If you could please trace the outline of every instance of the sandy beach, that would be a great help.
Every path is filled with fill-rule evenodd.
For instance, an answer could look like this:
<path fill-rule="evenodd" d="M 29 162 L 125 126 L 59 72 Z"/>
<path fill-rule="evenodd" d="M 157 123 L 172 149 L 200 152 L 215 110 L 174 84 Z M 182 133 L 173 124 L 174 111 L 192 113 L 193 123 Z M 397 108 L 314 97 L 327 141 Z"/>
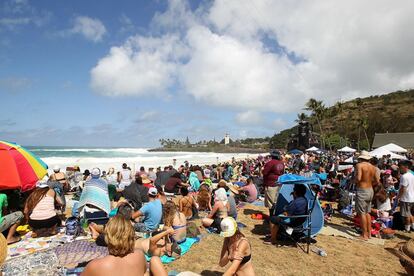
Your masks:
<path fill-rule="evenodd" d="M 400 242 L 408 240 L 413 235 L 398 232 L 393 240 L 383 240 L 386 245 L 379 245 L 357 240 L 346 239 L 342 237 L 326 236 L 321 234 L 316 237 L 317 243 L 310 248 L 322 248 L 327 252 L 327 257 L 322 257 L 311 251 L 308 255 L 299 248 L 288 246 L 274 246 L 264 245 L 262 240 L 263 234 L 268 232 L 268 226 L 261 221 L 251 219 L 251 214 L 260 211 L 266 212 L 265 208 L 248 204 L 243 209 L 239 210 L 239 220 L 247 226 L 242 231 L 250 241 L 253 252 L 252 259 L 256 275 L 404 275 L 405 271 L 400 264 L 398 258 L 385 249 L 393 247 Z M 204 236 L 201 241 L 192 248 L 190 252 L 166 267 L 168 270 L 183 271 L 191 271 L 205 275 L 220 275 L 226 270 L 218 265 L 219 256 L 223 238 L 214 234 L 207 234 L 203 231 Z M 328 225 L 344 228 L 353 231 L 348 220 L 336 214 Z"/>

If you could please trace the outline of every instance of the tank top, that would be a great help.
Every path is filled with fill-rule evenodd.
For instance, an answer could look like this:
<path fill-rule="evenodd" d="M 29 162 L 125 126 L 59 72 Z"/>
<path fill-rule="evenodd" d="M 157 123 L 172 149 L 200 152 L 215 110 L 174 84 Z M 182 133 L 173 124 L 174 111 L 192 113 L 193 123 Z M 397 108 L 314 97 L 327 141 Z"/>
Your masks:
<path fill-rule="evenodd" d="M 226 205 L 223 207 L 218 209 L 215 215 L 216 215 L 217 218 L 224 218 L 228 216 L 228 210 L 226 206 L 228 205 Z"/>
<path fill-rule="evenodd" d="M 48 195 L 47 195 L 41 199 L 39 203 L 35 206 L 30 216 L 30 219 L 35 220 L 43 220 L 51 218 L 57 215 L 56 214 L 54 203 L 54 198 Z"/>
<path fill-rule="evenodd" d="M 119 187 L 122 189 L 123 189 L 131 184 L 131 178 L 130 180 L 131 172 L 131 171 L 127 169 L 123 169 L 121 172 L 121 179 Z"/>

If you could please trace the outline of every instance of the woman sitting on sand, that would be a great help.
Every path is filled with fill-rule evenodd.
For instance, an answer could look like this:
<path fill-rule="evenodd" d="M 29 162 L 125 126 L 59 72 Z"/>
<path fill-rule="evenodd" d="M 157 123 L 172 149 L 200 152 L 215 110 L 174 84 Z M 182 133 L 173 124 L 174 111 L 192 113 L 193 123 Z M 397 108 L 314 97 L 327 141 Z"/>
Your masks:
<path fill-rule="evenodd" d="M 105 228 L 105 241 L 108 246 L 109 255 L 103 258 L 92 260 L 86 267 L 82 275 L 89 276 L 97 275 L 101 276 L 110 275 L 145 275 L 147 270 L 145 257 L 143 251 L 135 248 L 135 233 L 132 224 L 122 216 L 118 215 L 110 219 Z M 150 262 L 150 270 L 153 275 L 167 275 L 159 257 L 154 254 Z M 151 241 L 149 250 L 155 251 L 156 246 Z"/>
<path fill-rule="evenodd" d="M 50 189 L 46 182 L 38 182 L 36 186 L 37 188 L 32 192 L 28 198 L 24 209 L 24 213 L 28 221 L 29 226 L 32 228 L 33 232 L 32 237 L 56 235 L 56 226 L 61 223 L 61 221 L 56 212 L 55 208 L 55 204 L 62 205 L 62 202 L 60 198 L 53 189 Z"/>
<path fill-rule="evenodd" d="M 175 204 L 171 201 L 167 201 L 164 206 L 163 209 L 163 216 L 164 224 L 166 227 L 170 227 L 174 229 L 175 231 L 173 235 L 171 236 L 171 240 L 176 241 L 178 245 L 179 244 L 185 242 L 186 238 L 186 230 L 187 220 L 184 214 L 178 211 L 178 210 Z"/>
<path fill-rule="evenodd" d="M 197 196 L 197 202 L 199 206 L 199 211 L 210 211 L 212 210 L 211 203 L 212 200 L 210 190 L 208 186 L 206 185 L 201 185 L 199 192 Z"/>
<path fill-rule="evenodd" d="M 196 209 L 196 205 L 195 201 L 192 196 L 189 195 L 189 192 L 187 188 L 186 187 L 182 187 L 184 188 L 181 188 L 181 192 L 182 198 L 180 198 L 179 203 L 179 211 L 185 215 L 186 219 L 190 220 L 191 219 L 194 217 L 193 211 L 194 206 Z"/>
<path fill-rule="evenodd" d="M 220 188 L 215 191 L 214 205 L 212 210 L 207 217 L 202 219 L 202 223 L 204 227 L 211 227 L 215 228 L 220 231 L 221 230 L 221 226 L 220 226 L 222 219 L 226 218 L 230 209 L 228 202 L 227 194 L 224 188 Z"/>
<path fill-rule="evenodd" d="M 255 274 L 251 260 L 251 256 L 252 252 L 250 244 L 243 234 L 239 230 L 237 226 L 237 222 L 231 217 L 224 218 L 221 223 L 221 228 L 222 230 L 220 234 L 221 236 L 225 237 L 221 253 L 219 265 L 223 267 L 227 265 L 230 260 L 231 265 L 223 275 L 226 276 L 233 275 L 244 276 L 242 275 L 254 276 Z"/>

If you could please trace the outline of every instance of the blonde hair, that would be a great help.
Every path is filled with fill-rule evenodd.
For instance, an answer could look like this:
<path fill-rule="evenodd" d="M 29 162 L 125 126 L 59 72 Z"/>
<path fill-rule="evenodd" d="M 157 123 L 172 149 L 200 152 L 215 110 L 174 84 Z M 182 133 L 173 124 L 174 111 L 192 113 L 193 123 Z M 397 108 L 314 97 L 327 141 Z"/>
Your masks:
<path fill-rule="evenodd" d="M 133 252 L 135 243 L 135 232 L 133 227 L 131 223 L 123 217 L 119 215 L 117 215 L 111 218 L 105 227 L 105 242 L 107 243 L 108 247 L 109 254 L 118 257 L 123 257 Z"/>

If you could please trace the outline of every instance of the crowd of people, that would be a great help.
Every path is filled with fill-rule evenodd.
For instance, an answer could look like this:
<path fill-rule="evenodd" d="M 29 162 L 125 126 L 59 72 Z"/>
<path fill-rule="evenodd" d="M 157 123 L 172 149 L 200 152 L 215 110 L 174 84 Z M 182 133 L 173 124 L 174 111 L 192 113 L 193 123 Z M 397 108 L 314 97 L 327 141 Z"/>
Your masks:
<path fill-rule="evenodd" d="M 72 216 L 79 220 L 79 224 L 90 231 L 97 244 L 108 247 L 109 256 L 90 262 L 83 271 L 85 275 L 104 275 L 102 271 L 109 275 L 117 272 L 128 276 L 133 271 L 141 275 L 147 271 L 145 255 L 151 256 L 148 271 L 154 275 L 168 275 L 159 258 L 164 255 L 180 257 L 180 245 L 186 241 L 190 224 L 196 219 L 201 219 L 201 225 L 209 231 L 217 233 L 224 237 L 219 264 L 224 267 L 230 262 L 225 275 L 255 275 L 252 263 L 252 247 L 237 225 L 238 207 L 241 202 L 252 203 L 262 200 L 268 209 L 269 233 L 264 239 L 265 244 L 277 244 L 281 226 L 297 227 L 304 222 L 299 219 L 285 220 L 284 216 L 304 215 L 308 210 L 308 202 L 305 196 L 306 188 L 298 183 L 293 190 L 293 200 L 283 207 L 283 213 L 275 214 L 275 208 L 281 187 L 277 178 L 286 173 L 317 175 L 325 188 L 318 192 L 320 197 L 332 201 L 341 201 L 340 191 L 345 189 L 351 193 L 355 191 L 355 209 L 360 221 L 361 239 L 371 238 L 371 217 L 389 216 L 398 209 L 404 219 L 404 231 L 414 230 L 414 175 L 412 169 L 412 156 L 408 155 L 406 160 L 393 160 L 388 156 L 374 158 L 364 151 L 358 154 L 333 152 L 298 152 L 292 153 L 273 150 L 269 155 L 204 166 L 192 165 L 187 162 L 176 168 L 169 166 L 162 168 L 140 168 L 135 174 L 126 163 L 118 173 L 113 167 L 105 171 L 95 168 L 81 172 L 79 167 L 68 168 L 64 174 L 59 167 L 54 167 L 51 175 L 37 183 L 36 187 L 25 200 L 23 211 L 17 211 L 7 214 L 8 200 L 6 194 L 0 194 L 0 206 L 3 210 L 0 222 L 2 232 L 8 230 L 7 240 L 9 244 L 19 241 L 15 234 L 17 226 L 26 221 L 32 230 L 32 237 L 52 236 L 65 219 L 66 195 L 71 192 L 76 202 L 72 208 Z M 343 208 L 350 204 L 352 209 L 352 202 L 345 202 Z M 137 232 L 142 238 L 136 241 Z"/>

